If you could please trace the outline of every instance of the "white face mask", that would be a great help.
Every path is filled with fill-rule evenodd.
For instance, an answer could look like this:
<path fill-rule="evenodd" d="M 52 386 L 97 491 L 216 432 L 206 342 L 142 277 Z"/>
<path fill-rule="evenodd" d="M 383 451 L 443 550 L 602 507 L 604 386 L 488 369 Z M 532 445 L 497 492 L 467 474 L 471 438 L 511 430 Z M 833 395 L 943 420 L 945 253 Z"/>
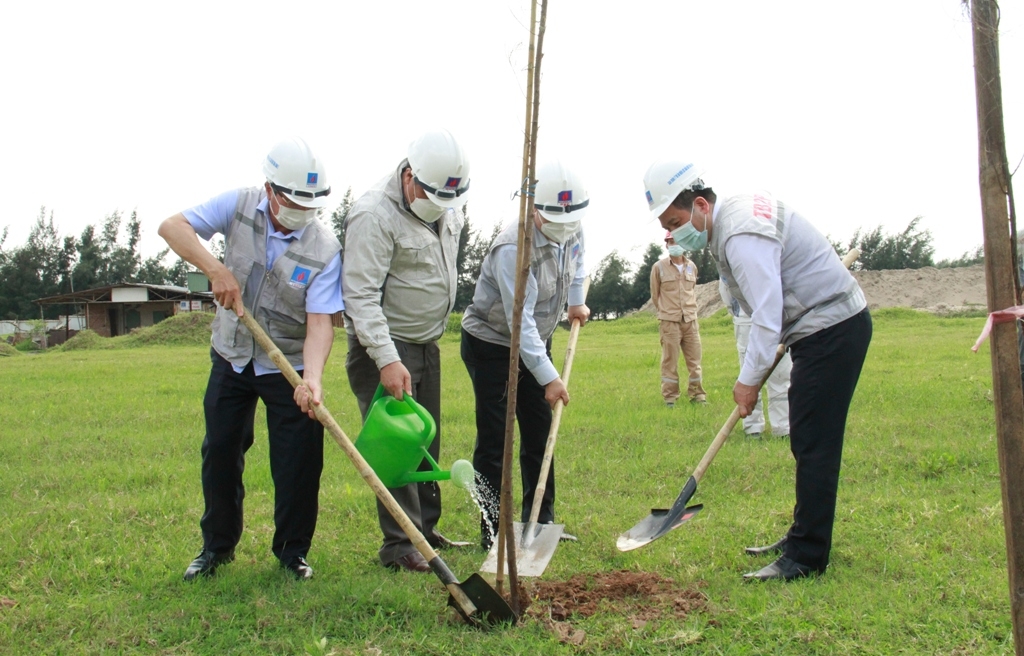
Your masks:
<path fill-rule="evenodd" d="M 550 222 L 544 223 L 540 226 L 540 230 L 550 241 L 560 244 L 564 244 L 579 230 L 580 224 L 579 220 L 567 223 L 558 223 Z"/>
<path fill-rule="evenodd" d="M 291 231 L 297 230 L 302 228 L 309 224 L 317 215 L 318 209 L 295 209 L 286 207 L 281 204 L 279 199 L 274 198 L 278 206 L 274 213 L 274 217 L 279 224 L 284 228 Z"/>
<path fill-rule="evenodd" d="M 414 198 L 410 205 L 410 209 L 413 214 L 426 223 L 435 223 L 445 213 L 447 208 L 442 207 L 425 198 Z"/>

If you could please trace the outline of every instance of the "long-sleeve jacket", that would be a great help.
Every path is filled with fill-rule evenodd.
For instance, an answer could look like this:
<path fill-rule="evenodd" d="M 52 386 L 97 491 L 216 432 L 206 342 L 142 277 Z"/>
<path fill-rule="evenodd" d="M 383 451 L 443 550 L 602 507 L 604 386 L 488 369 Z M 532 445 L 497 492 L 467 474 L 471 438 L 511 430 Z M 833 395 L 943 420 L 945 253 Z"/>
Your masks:
<path fill-rule="evenodd" d="M 410 212 L 405 204 L 401 183 L 402 171 L 409 166 L 405 159 L 395 171 L 361 196 L 353 205 L 346 220 L 345 253 L 342 281 L 347 320 L 346 327 L 350 334 L 355 334 L 379 368 L 400 360 L 392 337 L 409 343 L 424 344 L 438 339 L 442 334 L 455 301 L 457 286 L 456 262 L 459 236 L 465 220 L 460 208 L 449 210 L 433 225 L 425 223 Z"/>
<path fill-rule="evenodd" d="M 651 270 L 651 295 L 659 320 L 693 322 L 697 317 L 697 307 L 695 289 L 698 274 L 696 266 L 683 255 L 682 273 L 667 257 L 659 260 Z"/>

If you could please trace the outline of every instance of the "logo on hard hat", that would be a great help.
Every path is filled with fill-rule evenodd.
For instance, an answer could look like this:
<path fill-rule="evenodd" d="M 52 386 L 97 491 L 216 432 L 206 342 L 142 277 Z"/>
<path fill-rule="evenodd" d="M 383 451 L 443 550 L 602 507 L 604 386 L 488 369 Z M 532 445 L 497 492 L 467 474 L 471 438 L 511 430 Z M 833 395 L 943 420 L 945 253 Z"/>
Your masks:
<path fill-rule="evenodd" d="M 457 189 L 460 182 L 461 182 L 461 178 L 449 177 L 446 182 L 444 186 L 445 189 Z"/>
<path fill-rule="evenodd" d="M 672 176 L 668 181 L 668 185 L 671 185 L 690 169 L 694 167 L 692 163 L 686 165 Z"/>
<path fill-rule="evenodd" d="M 268 155 L 267 159 L 274 168 L 279 168 L 279 165 L 272 157 Z"/>
<path fill-rule="evenodd" d="M 318 172 L 308 172 L 307 174 L 306 187 L 313 188 L 317 187 L 318 179 Z"/>
<path fill-rule="evenodd" d="M 651 192 L 648 190 L 645 192 L 647 201 L 649 205 L 653 205 L 654 203 L 653 198 Z"/>
<path fill-rule="evenodd" d="M 298 266 L 296 266 L 289 282 L 290 286 L 301 289 L 307 286 L 312 273 L 310 269 L 305 268 Z"/>
<path fill-rule="evenodd" d="M 564 207 L 572 205 L 572 190 L 565 190 L 559 192 L 557 196 L 557 200 L 558 204 Z"/>

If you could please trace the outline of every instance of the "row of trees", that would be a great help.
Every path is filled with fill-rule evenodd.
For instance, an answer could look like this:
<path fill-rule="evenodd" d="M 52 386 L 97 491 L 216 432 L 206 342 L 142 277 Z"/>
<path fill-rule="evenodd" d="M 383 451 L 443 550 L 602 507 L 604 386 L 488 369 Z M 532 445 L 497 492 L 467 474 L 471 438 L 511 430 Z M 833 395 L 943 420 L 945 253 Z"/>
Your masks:
<path fill-rule="evenodd" d="M 132 282 L 184 286 L 191 266 L 179 258 L 167 266 L 168 248 L 144 260 L 139 252 L 142 224 L 134 210 L 127 219 L 117 210 L 106 217 L 99 227 L 88 225 L 79 236 L 60 236 L 52 214 L 42 207 L 23 246 L 5 250 L 7 228 L 0 233 L 0 319 L 39 318 L 35 299 L 97 287 Z M 919 228 L 920 217 L 914 218 L 902 232 L 887 234 L 879 227 L 867 232 L 858 229 L 847 243 L 831 242 L 841 254 L 856 246 L 863 253 L 855 267 L 866 270 L 966 266 L 983 262 L 982 247 L 955 259 L 933 262 L 932 234 Z M 649 279 L 652 266 L 665 255 L 662 244 L 650 243 L 637 267 L 615 250 L 600 261 L 593 276 L 588 302 L 595 319 L 611 319 L 642 307 L 650 298 Z M 484 256 L 502 227 L 497 225 L 487 234 L 472 229 L 467 206 L 465 224 L 460 237 L 457 259 L 458 281 L 455 310 L 462 311 L 470 304 Z M 718 271 L 708 249 L 687 254 L 699 269 L 698 285 L 718 279 Z M 354 201 L 350 187 L 333 213 L 327 221 L 344 245 L 344 223 Z M 45 306 L 48 319 L 72 309 L 58 306 Z M 217 239 L 210 247 L 216 255 L 223 254 L 223 241 Z"/>

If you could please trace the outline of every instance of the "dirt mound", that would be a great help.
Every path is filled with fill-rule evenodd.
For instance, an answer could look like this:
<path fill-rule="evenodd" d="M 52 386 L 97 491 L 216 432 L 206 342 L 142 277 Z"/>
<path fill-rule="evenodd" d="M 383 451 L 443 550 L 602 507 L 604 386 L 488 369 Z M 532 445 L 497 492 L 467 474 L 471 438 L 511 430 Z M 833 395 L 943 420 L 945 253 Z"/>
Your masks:
<path fill-rule="evenodd" d="M 868 303 L 868 308 L 872 310 L 891 307 L 903 307 L 927 311 L 937 314 L 986 309 L 987 297 L 984 264 L 967 267 L 947 268 L 932 268 L 872 271 L 855 271 L 854 275 L 864 292 Z M 699 318 L 712 315 L 723 307 L 718 290 L 718 281 L 697 286 L 696 292 Z M 649 300 L 639 311 L 653 313 L 653 308 Z"/>
<path fill-rule="evenodd" d="M 55 350 L 63 351 L 73 350 L 130 348 L 154 345 L 183 346 L 202 346 L 210 343 L 210 326 L 214 317 L 213 313 L 197 312 L 178 314 L 152 326 L 133 330 L 130 334 L 112 338 L 102 337 L 92 330 L 84 329 Z"/>
<path fill-rule="evenodd" d="M 13 346 L 4 341 L 0 341 L 0 357 L 12 356 L 21 355 L 21 353 Z"/>
<path fill-rule="evenodd" d="M 589 617 L 600 611 L 619 614 L 643 621 L 654 619 L 667 615 L 684 618 L 693 612 L 705 608 L 707 601 L 706 595 L 696 589 L 679 587 L 672 579 L 663 577 L 655 573 L 620 570 L 612 572 L 585 574 L 578 574 L 563 582 L 536 582 L 534 593 L 536 602 L 546 602 L 549 608 L 543 609 L 536 603 L 531 608 L 531 613 L 549 613 L 551 618 L 557 621 L 563 621 L 574 616 Z"/>
<path fill-rule="evenodd" d="M 540 621 L 553 633 L 561 643 L 581 646 L 586 640 L 586 632 L 575 627 L 567 620 L 586 618 L 598 613 L 618 615 L 630 620 L 633 630 L 643 629 L 650 621 L 669 616 L 683 620 L 693 612 L 707 609 L 707 596 L 696 587 L 687 588 L 678 586 L 673 580 L 654 573 L 621 570 L 610 572 L 576 574 L 567 581 L 539 581 L 532 584 L 530 591 L 531 603 L 526 610 L 526 615 Z"/>
<path fill-rule="evenodd" d="M 196 345 L 200 346 L 210 343 L 211 324 L 215 315 L 207 312 L 185 312 L 170 317 L 152 326 L 135 330 L 122 338 L 125 346 L 162 345 L 176 345 L 181 346 Z"/>
<path fill-rule="evenodd" d="M 85 329 L 80 331 L 61 345 L 52 349 L 58 351 L 86 350 L 112 348 L 112 346 L 107 339 L 102 337 L 92 330 Z"/>

